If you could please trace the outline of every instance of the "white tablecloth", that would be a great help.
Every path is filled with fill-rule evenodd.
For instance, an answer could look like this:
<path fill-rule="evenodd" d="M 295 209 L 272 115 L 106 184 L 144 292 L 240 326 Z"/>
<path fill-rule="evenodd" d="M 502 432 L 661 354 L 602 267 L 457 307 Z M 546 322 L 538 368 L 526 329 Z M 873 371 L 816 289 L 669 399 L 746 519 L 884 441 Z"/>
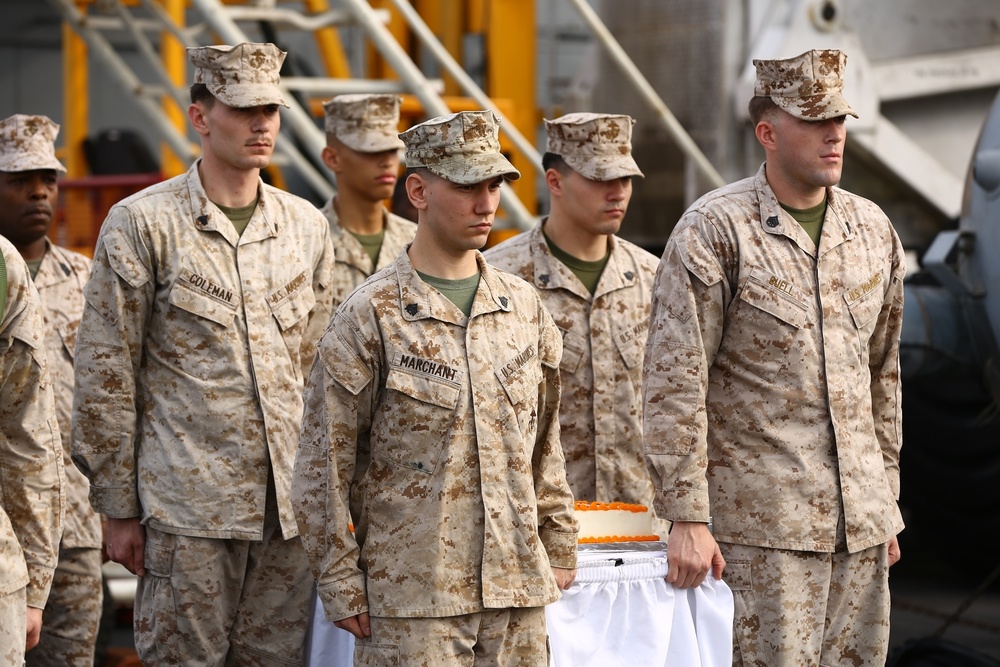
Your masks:
<path fill-rule="evenodd" d="M 732 645 L 733 596 L 727 585 L 709 576 L 699 588 L 684 590 L 676 589 L 665 582 L 667 569 L 665 543 L 580 545 L 578 574 L 575 582 L 559 601 L 545 608 L 554 667 L 658 667 L 662 665 L 693 667 L 730 667 L 732 663 Z M 306 667 L 352 667 L 354 637 L 332 625 L 325 617 L 322 606 L 314 594 L 313 621 L 307 638 Z"/>
<path fill-rule="evenodd" d="M 727 585 L 709 576 L 699 588 L 680 590 L 666 583 L 667 566 L 665 543 L 580 545 L 578 573 L 574 586 L 563 592 L 561 600 L 545 608 L 554 667 L 657 667 L 665 665 L 691 667 L 730 667 L 732 663 L 733 596 Z"/>

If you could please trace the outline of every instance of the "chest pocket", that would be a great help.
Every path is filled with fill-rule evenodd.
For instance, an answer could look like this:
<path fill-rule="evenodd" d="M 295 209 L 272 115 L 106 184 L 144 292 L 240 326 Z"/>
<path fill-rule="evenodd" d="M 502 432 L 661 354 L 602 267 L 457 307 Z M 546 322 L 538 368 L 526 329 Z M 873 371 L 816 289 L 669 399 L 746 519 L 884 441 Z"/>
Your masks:
<path fill-rule="evenodd" d="M 586 343 L 579 334 L 569 331 L 564 331 L 562 336 L 563 350 L 560 366 L 560 372 L 568 374 L 575 374 L 579 368 L 582 360 L 585 354 Z"/>
<path fill-rule="evenodd" d="M 384 427 L 389 431 L 376 439 L 382 445 L 372 451 L 398 465 L 429 474 L 436 470 L 442 455 L 446 451 L 450 432 L 454 424 L 456 410 L 462 391 L 458 383 L 393 367 L 387 372 L 386 385 L 387 391 L 396 393 L 387 397 L 389 418 Z"/>
<path fill-rule="evenodd" d="M 227 374 L 226 366 L 231 354 L 220 351 L 220 346 L 232 346 L 238 305 L 234 294 L 232 303 L 207 294 L 179 279 L 174 284 L 168 297 L 168 303 L 183 314 L 168 313 L 168 321 L 172 320 L 170 330 L 156 334 L 159 356 L 188 374 L 206 380 L 220 379 Z"/>
<path fill-rule="evenodd" d="M 77 319 L 72 321 L 63 323 L 58 329 L 58 333 L 64 349 L 70 360 L 75 359 L 75 348 L 80 321 L 81 320 Z"/>
<path fill-rule="evenodd" d="M 808 320 L 808 313 L 805 305 L 775 288 L 771 288 L 757 278 L 756 274 L 751 274 L 751 278 L 745 283 L 741 293 L 741 300 L 746 303 L 765 312 L 797 329 L 804 328 Z"/>
<path fill-rule="evenodd" d="M 855 325 L 860 330 L 864 330 L 872 328 L 871 326 L 881 311 L 883 304 L 881 297 L 882 295 L 881 291 L 872 291 L 860 299 L 853 302 L 848 302 L 848 307 Z"/>
<path fill-rule="evenodd" d="M 268 298 L 272 313 L 277 321 L 282 332 L 286 333 L 296 325 L 306 319 L 316 303 L 315 296 L 305 273 L 301 273 L 291 284 L 298 284 L 290 293 L 281 298 L 274 298 L 274 294 Z"/>
<path fill-rule="evenodd" d="M 237 308 L 236 304 L 209 296 L 183 282 L 179 281 L 174 284 L 167 301 L 172 305 L 198 317 L 210 321 L 223 327 L 228 328 L 234 321 Z"/>
<path fill-rule="evenodd" d="M 767 271 L 763 277 L 755 272 L 743 283 L 738 299 L 734 300 L 730 310 L 723 345 L 717 358 L 721 364 L 747 370 L 758 377 L 770 382 L 791 367 L 795 367 L 800 363 L 804 348 L 796 344 L 805 329 L 810 325 L 808 306 L 791 295 L 802 292 L 782 281 L 776 286 L 769 285 L 767 281 L 776 279 Z"/>
<path fill-rule="evenodd" d="M 645 344 L 648 332 L 648 320 L 624 329 L 615 330 L 615 342 L 627 368 L 631 370 L 641 369 L 643 363 Z"/>

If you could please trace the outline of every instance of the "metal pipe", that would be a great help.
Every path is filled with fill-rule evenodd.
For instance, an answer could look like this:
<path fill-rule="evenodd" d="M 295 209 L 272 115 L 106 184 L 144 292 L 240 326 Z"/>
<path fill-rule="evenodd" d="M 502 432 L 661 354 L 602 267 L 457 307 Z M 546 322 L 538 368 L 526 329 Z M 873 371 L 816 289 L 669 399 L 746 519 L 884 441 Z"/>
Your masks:
<path fill-rule="evenodd" d="M 282 77 L 281 83 L 286 88 L 316 95 L 327 95 L 331 96 L 350 93 L 383 94 L 401 94 L 409 92 L 409 88 L 402 82 L 394 80 L 358 79 L 338 79 L 307 77 Z M 443 83 L 439 80 L 430 81 L 435 89 L 443 89 Z"/>
<path fill-rule="evenodd" d="M 174 127 L 163 114 L 159 104 L 146 94 L 146 89 L 105 39 L 87 25 L 86 18 L 70 0 L 49 0 L 60 12 L 77 33 L 86 43 L 91 53 L 102 62 L 111 74 L 117 79 L 124 89 L 132 93 L 141 110 L 151 125 L 151 129 L 170 145 L 175 154 L 190 163 L 196 158 L 198 153 L 194 146 L 183 136 Z"/>
<path fill-rule="evenodd" d="M 455 80 L 466 94 L 484 108 L 492 109 L 501 119 L 501 131 L 505 133 L 522 153 L 527 156 L 537 169 L 541 166 L 542 156 L 532 143 L 525 138 L 514 124 L 504 117 L 492 101 L 445 48 L 412 6 L 407 0 L 392 0 L 417 37 L 436 59 Z"/>
<path fill-rule="evenodd" d="M 165 89 L 165 93 L 173 98 L 180 108 L 184 108 L 186 101 L 180 89 L 172 81 L 152 44 L 144 32 L 140 29 L 130 11 L 123 3 L 118 3 L 117 8 L 122 19 L 132 36 L 139 50 L 147 61 Z"/>
<path fill-rule="evenodd" d="M 726 182 L 695 143 L 608 29 L 586 0 L 569 0 L 600 41 L 604 45 L 612 59 L 616 63 L 646 101 L 654 109 L 670 135 L 688 158 L 692 161 L 713 187 L 722 187 Z"/>
<path fill-rule="evenodd" d="M 223 41 L 229 44 L 237 44 L 250 41 L 220 3 L 216 0 L 192 0 L 194 4 Z M 308 113 L 304 111 L 293 96 L 285 94 L 289 108 L 283 109 L 282 116 L 288 120 L 293 132 L 305 145 L 316 147 L 317 152 L 326 142 L 325 136 Z M 315 191 L 323 197 L 332 197 L 336 190 L 328 179 L 313 166 L 290 141 L 276 143 L 276 150 L 283 154 Z"/>
<path fill-rule="evenodd" d="M 441 98 L 431 87 L 428 81 L 404 51 L 383 23 L 379 22 L 374 11 L 366 0 L 342 0 L 343 4 L 353 12 L 357 23 L 363 27 L 379 51 L 389 64 L 412 90 L 428 113 L 435 117 L 448 114 L 449 110 Z M 520 229 L 529 229 L 533 224 L 534 219 L 510 188 L 501 188 L 501 201 L 511 221 Z"/>

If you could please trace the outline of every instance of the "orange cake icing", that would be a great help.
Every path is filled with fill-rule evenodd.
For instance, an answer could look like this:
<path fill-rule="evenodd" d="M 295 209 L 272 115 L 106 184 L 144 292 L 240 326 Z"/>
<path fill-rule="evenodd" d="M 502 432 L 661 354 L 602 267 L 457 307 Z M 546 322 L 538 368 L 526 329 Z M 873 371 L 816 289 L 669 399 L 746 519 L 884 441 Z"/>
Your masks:
<path fill-rule="evenodd" d="M 643 505 L 614 502 L 609 503 L 577 500 L 575 504 L 576 517 L 580 525 L 579 543 L 600 543 L 656 541 L 660 539 L 652 530 L 652 514 L 647 507 Z"/>

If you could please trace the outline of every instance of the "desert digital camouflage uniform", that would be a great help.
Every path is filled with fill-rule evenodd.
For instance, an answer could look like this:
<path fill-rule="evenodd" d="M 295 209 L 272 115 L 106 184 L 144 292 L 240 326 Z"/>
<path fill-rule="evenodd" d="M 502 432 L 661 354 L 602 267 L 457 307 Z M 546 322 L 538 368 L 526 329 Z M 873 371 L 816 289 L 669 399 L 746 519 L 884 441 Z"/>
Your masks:
<path fill-rule="evenodd" d="M 243 235 L 206 196 L 195 163 L 185 174 L 144 190 L 113 207 L 101 230 L 86 294 L 87 302 L 78 337 L 74 415 L 74 458 L 89 474 L 93 507 L 112 517 L 142 516 L 148 529 L 179 536 L 260 541 L 270 533 L 264 506 L 274 488 L 278 534 L 298 553 L 290 486 L 302 406 L 303 374 L 311 362 L 319 336 L 329 319 L 329 281 L 333 265 L 327 223 L 312 204 L 259 182 L 257 207 Z M 302 646 L 286 647 L 292 619 L 262 617 L 271 636 L 258 638 L 294 663 Z M 300 572 L 286 572 L 282 588 L 308 606 L 308 575 L 303 554 Z M 163 573 L 152 547 L 162 538 L 148 537 L 146 564 L 151 573 Z M 219 588 L 219 596 L 239 596 L 240 589 Z M 245 600 L 249 604 L 270 604 L 273 600 Z M 286 605 L 289 618 L 296 612 L 290 600 Z M 295 620 L 305 626 L 306 610 Z M 214 608 L 222 603 L 205 599 Z"/>
<path fill-rule="evenodd" d="M 567 478 L 576 498 L 652 505 L 653 491 L 642 453 L 642 409 L 641 394 L 642 366 L 656 258 L 630 242 L 614 236 L 609 237 L 609 258 L 593 296 L 568 267 L 553 255 L 543 235 L 544 220 L 528 233 L 522 234 L 484 253 L 487 262 L 517 275 L 534 286 L 562 334 L 563 352 L 561 364 L 560 439 L 566 459 Z"/>
<path fill-rule="evenodd" d="M 293 486 L 304 542 L 317 575 L 319 594 L 332 621 L 369 611 L 373 617 L 444 617 L 506 607 L 540 607 L 560 596 L 550 566 L 575 568 L 576 528 L 558 435 L 558 365 L 561 348 L 558 331 L 535 293 L 523 282 L 490 267 L 478 256 L 482 277 L 469 319 L 444 296 L 418 277 L 404 252 L 393 265 L 372 277 L 341 306 L 323 338 L 307 391 L 307 403 Z M 355 535 L 347 529 L 353 519 Z"/>
<path fill-rule="evenodd" d="M 885 542 L 903 528 L 895 500 L 899 489 L 898 458 L 901 441 L 901 410 L 898 376 L 898 337 L 902 320 L 903 250 L 890 222 L 872 202 L 832 187 L 819 252 L 813 251 L 802 227 L 779 207 L 761 168 L 757 175 L 704 196 L 685 213 L 668 242 L 657 277 L 647 355 L 649 370 L 646 377 L 646 450 L 657 481 L 657 500 L 674 520 L 713 522 L 715 538 L 721 541 L 783 549 L 831 552 L 836 548 L 838 520 L 843 519 L 847 547 L 853 552 Z"/>
<path fill-rule="evenodd" d="M 59 560 L 47 606 L 39 645 L 27 654 L 27 664 L 66 667 L 73 665 L 92 665 L 94 658 L 94 649 L 102 611 L 101 543 L 102 535 L 100 518 L 91 507 L 88 498 L 89 482 L 70 459 L 70 430 L 73 394 L 73 360 L 77 330 L 85 303 L 83 291 L 89 272 L 90 260 L 82 255 L 54 245 L 46 239 L 46 251 L 34 279 L 43 306 L 46 353 L 55 396 L 56 413 L 63 445 L 66 509 Z"/>
<path fill-rule="evenodd" d="M 5 278 L 4 306 L 0 310 L 0 498 L 0 665 L 20 667 L 24 656 L 26 606 L 45 608 L 57 560 L 64 508 L 60 444 L 52 387 L 45 358 L 43 319 L 39 299 L 23 261 L 11 242 L 0 236 Z"/>
<path fill-rule="evenodd" d="M 756 175 L 705 195 L 688 209 L 670 237 L 657 273 L 646 358 L 645 387 L 645 447 L 656 490 L 656 506 L 666 518 L 677 521 L 710 522 L 727 564 L 724 576 L 736 595 L 736 653 L 745 665 L 776 665 L 780 645 L 782 664 L 814 664 L 820 653 L 850 656 L 844 664 L 869 665 L 884 660 L 888 637 L 887 542 L 904 527 L 898 507 L 901 410 L 898 358 L 905 266 L 903 250 L 888 218 L 874 203 L 835 187 L 827 188 L 827 210 L 818 249 L 796 220 L 780 207 L 762 168 Z M 833 118 L 852 112 L 840 95 L 843 56 L 837 52 L 809 52 L 793 62 L 839 54 L 839 67 L 808 86 L 811 103 L 774 100 L 805 120 Z M 808 79 L 813 70 L 803 67 L 771 74 Z M 815 645 L 798 645 L 794 628 L 814 634 Z M 815 597 L 823 597 L 827 616 L 816 615 Z"/>
<path fill-rule="evenodd" d="M 335 253 L 336 263 L 331 291 L 333 295 L 333 309 L 335 310 L 350 294 L 357 287 L 375 272 L 392 264 L 406 245 L 413 239 L 416 227 L 415 223 L 386 211 L 385 216 L 384 237 L 378 256 L 377 266 L 373 266 L 372 260 L 360 242 L 349 232 L 341 227 L 331 198 L 321 210 L 329 222 L 331 239 Z"/>

